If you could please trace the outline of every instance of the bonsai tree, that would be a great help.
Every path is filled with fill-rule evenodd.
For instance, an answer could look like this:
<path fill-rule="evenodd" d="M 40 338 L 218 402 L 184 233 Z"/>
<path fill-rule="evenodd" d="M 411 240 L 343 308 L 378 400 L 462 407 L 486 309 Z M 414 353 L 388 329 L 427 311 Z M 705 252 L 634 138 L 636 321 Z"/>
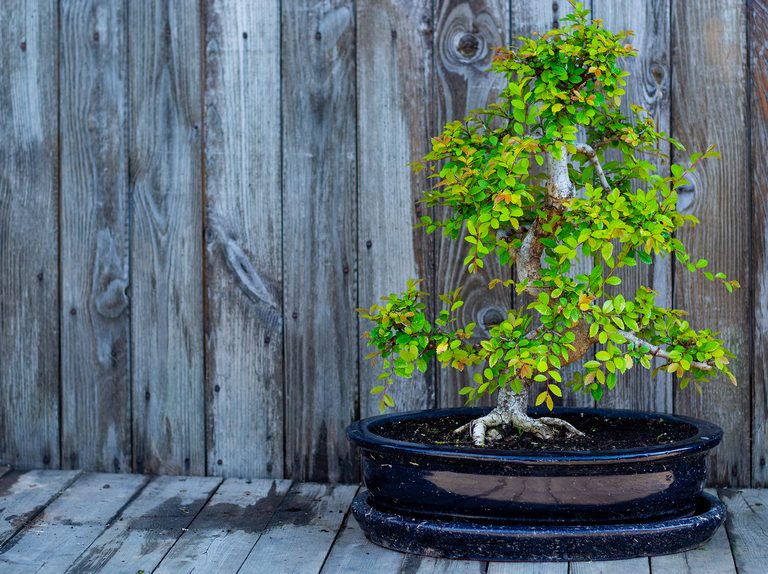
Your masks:
<path fill-rule="evenodd" d="M 728 367 L 730 354 L 713 330 L 693 330 L 682 311 L 656 306 L 654 290 L 643 286 L 629 299 L 618 292 L 620 267 L 651 264 L 654 256 L 674 256 L 682 266 L 732 290 L 738 283 L 706 270 L 707 260 L 692 258 L 674 232 L 685 224 L 696 225 L 697 218 L 678 212 L 676 191 L 701 161 L 717 155 L 713 147 L 669 167 L 669 175 L 658 172 L 653 158 L 667 159 L 658 146 L 664 139 L 680 151 L 681 143 L 658 131 L 652 118 L 641 106 L 631 105 L 632 118 L 619 111 L 627 75 L 618 62 L 637 53 L 626 41 L 632 32 L 610 33 L 577 2 L 573 13 L 563 18 L 565 26 L 534 39 L 520 38 L 520 47 L 496 50 L 491 70 L 504 76 L 507 82 L 497 102 L 446 125 L 417 169 L 426 171 L 434 183 L 422 200 L 442 217 L 421 217 L 421 224 L 429 234 L 439 229 L 449 237 L 470 245 L 464 263 L 471 274 L 483 269 L 488 258 L 497 257 L 502 267 L 515 266 L 514 279 L 493 278 L 487 287 L 512 286 L 529 303 L 480 334 L 474 323 L 459 325 L 455 313 L 462 305 L 460 288 L 439 297 L 446 307 L 430 319 L 420 281 L 410 281 L 405 291 L 359 312 L 375 324 L 365 336 L 375 349 L 367 358 L 382 362 L 381 384 L 371 390 L 381 396 L 380 409 L 395 406 L 388 388 L 396 378 L 410 378 L 415 370 L 425 372 L 430 359 L 459 370 L 479 365 L 473 385 L 459 390 L 471 404 L 489 393 L 497 393 L 497 407 L 455 432 L 469 431 L 476 446 L 499 437 L 504 427 L 550 439 L 560 432 L 573 437 L 583 433 L 564 420 L 548 416 L 533 418 L 526 413 L 530 391 L 539 384 L 535 403 L 552 409 L 564 390 L 590 393 L 598 401 L 627 370 L 637 367 L 663 369 L 676 375 L 681 389 L 692 383 L 700 393 L 702 383 L 721 373 L 736 382 Z M 597 352 L 566 382 L 560 371 L 595 347 Z M 572 263 L 580 256 L 595 259 L 591 273 L 571 274 Z"/>

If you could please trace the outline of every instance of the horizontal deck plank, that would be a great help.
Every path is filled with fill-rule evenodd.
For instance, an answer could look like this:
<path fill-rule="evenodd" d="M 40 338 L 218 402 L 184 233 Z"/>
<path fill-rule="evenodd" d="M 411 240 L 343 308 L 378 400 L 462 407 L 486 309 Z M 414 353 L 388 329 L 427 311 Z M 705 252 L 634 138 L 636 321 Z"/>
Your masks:
<path fill-rule="evenodd" d="M 228 479 L 219 488 L 211 499 L 155 570 L 155 574 L 197 573 L 206 574 L 213 572 L 236 572 L 245 561 L 288 491 L 292 481 L 266 479 L 256 480 Z"/>
<path fill-rule="evenodd" d="M 95 574 L 101 572 L 113 574 L 134 574 L 138 571 L 152 572 L 204 506 L 223 479 L 218 478 L 161 476 L 155 479 L 127 506 L 121 514 L 76 561 L 69 571 L 75 574 Z"/>
<path fill-rule="evenodd" d="M 50 471 L 35 470 L 27 472 L 13 472 L 3 475 L 0 479 L 0 547 L 15 535 L 48 504 L 74 481 L 80 473 L 79 471 Z"/>
<path fill-rule="evenodd" d="M 259 539 L 242 568 L 242 572 L 257 572 L 262 565 L 269 564 L 272 572 L 300 572 L 304 574 L 316 573 L 320 571 L 331 548 L 350 504 L 358 489 L 356 485 L 332 485 L 308 483 L 294 485 L 278 508 L 264 533 Z"/>
<path fill-rule="evenodd" d="M 145 476 L 95 473 L 82 475 L 54 501 L 7 543 L 0 555 L 0 571 L 18 574 L 46 572 L 64 572 L 70 565 L 103 531 L 122 509 L 145 484 L 147 480 Z"/>
<path fill-rule="evenodd" d="M 487 574 L 568 574 L 568 563 L 564 562 L 521 563 L 490 562 L 488 567 Z"/>
<path fill-rule="evenodd" d="M 362 530 L 353 516 L 349 513 L 322 569 L 321 574 L 349 574 L 381 572 L 397 573 L 402 571 L 406 555 L 398 552 L 387 550 L 372 543 L 366 539 Z"/>
<path fill-rule="evenodd" d="M 735 565 L 739 574 L 761 574 L 765 572 L 768 564 L 768 546 L 766 542 L 768 538 L 768 490 L 742 489 L 722 489 L 719 493 L 727 508 L 727 515 L 726 526 Z"/>
<path fill-rule="evenodd" d="M 651 574 L 649 558 L 643 557 L 634 559 L 610 561 L 588 562 L 572 562 L 570 565 L 570 574 L 577 574 Z"/>

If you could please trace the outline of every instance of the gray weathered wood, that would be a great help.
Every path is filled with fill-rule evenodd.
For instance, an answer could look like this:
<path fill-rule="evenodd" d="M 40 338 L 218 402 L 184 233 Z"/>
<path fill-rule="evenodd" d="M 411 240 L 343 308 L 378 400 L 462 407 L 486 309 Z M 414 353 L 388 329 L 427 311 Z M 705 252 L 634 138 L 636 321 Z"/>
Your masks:
<path fill-rule="evenodd" d="M 3 3 L 0 17 L 0 191 L 0 461 L 24 467 L 58 467 L 60 462 L 59 439 L 59 397 L 58 393 L 59 359 L 57 212 L 58 101 L 57 62 L 58 28 L 57 1 L 40 0 L 36 2 L 15 1 Z"/>
<path fill-rule="evenodd" d="M 382 572 L 401 572 L 402 568 L 409 559 L 408 555 L 383 548 L 368 541 L 359 525 L 350 513 L 346 519 L 338 536 L 335 541 L 322 569 L 322 574 L 352 574 Z"/>
<path fill-rule="evenodd" d="M 128 22 L 130 109 L 130 182 L 133 196 L 131 258 L 132 311 L 133 419 L 134 463 L 136 470 L 160 473 L 205 473 L 203 350 L 201 137 L 201 38 L 199 5 L 180 0 L 131 1 Z"/>
<path fill-rule="evenodd" d="M 350 480 L 356 475 L 344 429 L 355 417 L 357 353 L 356 319 L 352 310 L 356 305 L 355 270 L 358 262 L 355 249 L 356 189 L 355 66 L 355 9 L 351 0 L 333 0 L 321 3 L 306 0 L 282 3 L 283 199 L 283 230 L 285 349 L 286 474 L 300 480 Z"/>
<path fill-rule="evenodd" d="M 648 558 L 636 558 L 636 559 L 594 562 L 574 562 L 570 563 L 570 574 L 624 574 L 628 573 L 637 574 L 650 574 L 651 572 Z"/>
<path fill-rule="evenodd" d="M 300 572 L 309 574 L 319 572 L 331 548 L 351 501 L 358 489 L 357 485 L 328 485 L 309 483 L 293 485 L 281 504 L 264 532 L 256 544 L 242 567 L 241 572 L 255 572 L 261 565 L 268 564 L 271 572 Z"/>
<path fill-rule="evenodd" d="M 768 563 L 768 547 L 765 542 L 768 537 L 768 491 L 760 490 L 745 490 L 723 489 L 719 493 L 722 500 L 727 504 L 727 515 L 726 526 L 734 561 L 739 574 L 759 574 L 764 572 Z"/>
<path fill-rule="evenodd" d="M 87 474 L 82 476 L 21 531 L 5 545 L 0 556 L 0 570 L 13 572 L 17 574 L 47 572 L 64 572 L 72 563 L 101 533 L 146 482 L 147 478 L 143 476 L 124 474 Z"/>
<path fill-rule="evenodd" d="M 129 272 L 129 245 L 126 94 L 127 84 L 126 3 L 106 0 L 92 0 L 83 2 L 64 2 L 61 8 L 60 74 L 61 160 L 61 324 L 62 462 L 64 467 L 116 472 L 131 472 L 131 436 L 129 340 L 130 328 L 128 290 Z"/>
<path fill-rule="evenodd" d="M 510 40 L 509 17 L 509 2 L 505 0 L 484 0 L 470 3 L 458 0 L 438 0 L 434 5 L 435 89 L 432 96 L 435 100 L 431 128 L 433 137 L 438 135 L 445 123 L 465 117 L 470 110 L 485 106 L 494 101 L 505 84 L 503 77 L 489 71 L 494 48 L 508 44 Z M 435 236 L 435 275 L 432 288 L 435 294 L 447 293 L 461 286 L 464 304 L 459 313 L 459 324 L 464 325 L 471 322 L 478 324 L 477 333 L 482 336 L 487 334 L 487 326 L 504 320 L 512 302 L 511 289 L 499 286 L 489 291 L 488 284 L 492 278 L 508 279 L 512 274 L 509 268 L 502 269 L 495 255 L 488 256 L 482 271 L 470 275 L 463 263 L 469 246 L 462 240 L 453 240 L 437 232 Z M 458 392 L 463 386 L 473 385 L 472 376 L 481 366 L 461 372 L 451 369 L 440 370 L 438 406 L 458 406 L 464 402 Z M 444 303 L 437 301 L 436 308 L 441 309 Z"/>
<path fill-rule="evenodd" d="M 633 117 L 629 104 L 634 103 L 643 106 L 653 118 L 659 131 L 670 132 L 670 67 L 669 36 L 670 0 L 632 0 L 618 3 L 607 0 L 593 0 L 593 17 L 602 19 L 606 28 L 611 31 L 632 30 L 636 33 L 629 40 L 638 51 L 637 57 L 624 59 L 621 66 L 630 73 L 621 111 L 629 117 Z M 672 375 L 662 371 L 654 378 L 649 371 L 639 366 L 621 376 L 614 390 L 606 393 L 600 403 L 601 407 L 642 409 L 651 411 L 672 412 Z M 616 274 L 622 279 L 622 284 L 616 291 L 633 300 L 640 285 L 657 290 L 656 305 L 670 307 L 672 303 L 671 259 L 656 256 L 652 266 L 640 265 L 620 269 Z M 662 175 L 668 175 L 669 161 L 654 161 Z M 669 144 L 662 142 L 659 150 L 669 155 Z M 619 159 L 620 154 L 606 153 L 607 161 Z"/>
<path fill-rule="evenodd" d="M 768 155 L 768 2 L 764 0 L 754 0 L 748 4 L 751 10 L 749 22 L 751 82 L 749 86 L 751 151 L 752 217 L 752 302 L 754 315 L 753 332 L 753 365 L 752 382 L 753 386 L 752 401 L 752 486 L 768 487 L 768 372 L 768 167 L 765 159 Z"/>
<path fill-rule="evenodd" d="M 33 470 L 25 473 L 19 472 L 14 472 L 4 475 L 0 480 L 0 547 L 17 533 L 31 520 L 52 500 L 71 484 L 79 475 L 78 471 Z"/>
<path fill-rule="evenodd" d="M 0 465 L 0 477 L 4 476 L 6 474 L 12 470 L 10 466 L 8 465 Z"/>
<path fill-rule="evenodd" d="M 730 547 L 726 527 L 722 526 L 708 542 L 702 547 L 686 552 L 663 556 L 651 557 L 651 571 L 655 574 L 694 574 L 706 572 L 708 574 L 736 574 L 736 569 Z M 710 490 L 711 495 L 717 493 Z"/>
<path fill-rule="evenodd" d="M 283 344 L 280 157 L 280 18 L 278 2 L 251 3 L 213 0 L 206 2 L 205 82 L 206 254 L 207 333 L 206 342 L 206 397 L 208 473 L 227 476 L 283 476 Z"/>
<path fill-rule="evenodd" d="M 175 477 L 166 476 L 156 478 L 122 511 L 120 515 L 77 559 L 67 571 L 73 574 L 85 574 L 103 572 L 132 574 L 138 571 L 152 572 L 201 510 L 221 482 L 221 478 L 205 477 Z"/>
<path fill-rule="evenodd" d="M 167 554 L 154 572 L 158 574 L 194 573 L 207 574 L 211 572 L 236 572 L 244 562 L 288 490 L 291 481 L 266 479 L 259 480 L 229 479 L 221 484 L 214 495 Z"/>
<path fill-rule="evenodd" d="M 442 559 L 413 555 L 406 555 L 400 570 L 400 574 L 486 574 L 487 563 L 479 561 L 473 561 Z"/>
<path fill-rule="evenodd" d="M 715 142 L 722 155 L 721 160 L 711 160 L 690 179 L 694 191 L 680 194 L 679 210 L 696 216 L 702 223 L 695 230 L 689 226 L 679 231 L 678 236 L 695 258 L 703 257 L 709 260 L 711 268 L 749 285 L 749 226 L 744 223 L 751 218 L 748 173 L 748 142 L 746 126 L 746 16 L 744 3 L 738 0 L 701 0 L 693 11 L 687 2 L 674 1 L 672 15 L 672 134 L 690 150 L 698 151 Z M 708 282 L 701 273 L 691 274 L 682 265 L 676 265 L 674 282 L 674 305 L 691 313 L 689 319 L 694 328 L 708 328 L 719 332 L 736 357 L 730 364 L 740 386 L 734 388 L 724 376 L 706 387 L 701 396 L 692 388 L 675 393 L 675 411 L 708 419 L 720 425 L 725 432 L 723 442 L 710 458 L 710 480 L 717 484 L 745 485 L 750 481 L 750 366 L 752 314 L 748 289 L 739 289 L 729 296 L 721 284 Z"/>
<path fill-rule="evenodd" d="M 388 294 L 403 291 L 410 278 L 430 278 L 433 273 L 432 240 L 422 229 L 413 229 L 424 207 L 416 203 L 427 185 L 423 175 L 414 173 L 407 164 L 420 158 L 428 151 L 432 61 L 432 17 L 428 3 L 368 0 L 358 3 L 357 21 L 358 161 L 358 200 L 359 306 L 367 308 Z M 396 382 L 391 391 L 399 410 L 427 408 L 434 406 L 435 386 L 433 370 L 423 376 L 416 374 L 413 380 Z M 359 400 L 361 417 L 377 414 L 379 397 L 370 395 L 370 389 L 379 384 L 377 377 L 381 371 L 363 359 L 372 349 L 360 339 Z M 372 323 L 360 319 L 359 328 L 361 334 L 370 329 Z M 432 291 L 436 286 L 432 280 L 423 285 L 424 290 Z"/>
<path fill-rule="evenodd" d="M 488 566 L 487 574 L 568 574 L 568 563 L 513 563 L 491 562 Z"/>

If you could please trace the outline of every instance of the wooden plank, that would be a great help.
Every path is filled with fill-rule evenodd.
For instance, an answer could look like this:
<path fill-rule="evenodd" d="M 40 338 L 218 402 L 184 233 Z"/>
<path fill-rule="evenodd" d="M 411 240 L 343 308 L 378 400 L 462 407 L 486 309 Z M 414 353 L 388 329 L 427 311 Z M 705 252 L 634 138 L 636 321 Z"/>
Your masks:
<path fill-rule="evenodd" d="M 487 563 L 479 561 L 474 561 L 442 559 L 407 554 L 399 571 L 402 574 L 485 574 Z"/>
<path fill-rule="evenodd" d="M 236 572 L 244 562 L 288 490 L 291 481 L 266 479 L 256 480 L 228 479 L 222 483 L 214 495 L 165 557 L 154 572 L 158 574 L 175 574 L 179 572 L 205 574 L 216 571 L 223 572 Z"/>
<path fill-rule="evenodd" d="M 440 0 L 435 3 L 435 106 L 432 116 L 431 134 L 436 136 L 447 122 L 464 118 L 470 110 L 485 106 L 494 101 L 505 84 L 503 77 L 489 72 L 494 48 L 508 44 L 510 40 L 510 23 L 509 2 L 505 0 L 483 0 L 470 3 L 462 0 Z M 476 323 L 478 336 L 487 336 L 487 326 L 504 320 L 512 302 L 511 289 L 499 286 L 490 291 L 487 284 L 494 278 L 508 279 L 512 274 L 509 268 L 502 269 L 496 257 L 488 257 L 481 272 L 470 274 L 463 264 L 469 246 L 462 240 L 456 241 L 437 233 L 435 237 L 435 267 L 434 294 L 446 293 L 463 285 L 462 296 L 465 302 L 459 313 L 459 324 Z M 482 366 L 460 372 L 453 369 L 441 369 L 437 402 L 439 406 L 460 406 L 465 401 L 457 394 L 460 388 L 473 384 L 472 377 Z"/>
<path fill-rule="evenodd" d="M 29 467 L 59 467 L 59 354 L 57 213 L 58 191 L 58 69 L 57 65 L 58 27 L 57 2 L 53 0 L 30 2 L 18 0 L 4 3 L 0 23 L 0 131 L 0 224 L 0 352 L 0 458 L 5 463 Z"/>
<path fill-rule="evenodd" d="M 87 474 L 82 476 L 19 533 L 7 543 L 0 555 L 0 568 L 18 574 L 44 572 L 64 572 L 81 553 L 94 541 L 121 510 L 144 485 L 148 479 L 143 476 L 124 474 Z"/>
<path fill-rule="evenodd" d="M 651 572 L 648 558 L 643 557 L 634 559 L 610 561 L 590 562 L 574 562 L 570 563 L 570 574 L 625 574 L 630 571 L 634 574 L 650 574 Z"/>
<path fill-rule="evenodd" d="M 726 529 L 723 525 L 715 534 L 712 539 L 702 547 L 686 552 L 663 556 L 651 557 L 651 571 L 655 574 L 696 574 L 704 572 L 708 574 L 736 574 L 736 569 Z"/>
<path fill-rule="evenodd" d="M 279 2 L 253 3 L 213 0 L 206 2 L 205 93 L 206 239 L 206 377 L 208 474 L 228 476 L 283 476 L 283 345 L 280 158 L 280 83 Z M 260 405 L 260 416 L 254 416 L 254 405 Z"/>
<path fill-rule="evenodd" d="M 437 285 L 430 280 L 433 273 L 433 239 L 421 229 L 412 229 L 423 212 L 423 205 L 416 203 L 428 185 L 423 174 L 415 174 L 407 164 L 424 156 L 429 150 L 432 60 L 431 12 L 429 2 L 402 2 L 395 0 L 357 2 L 358 169 L 358 200 L 359 306 L 368 308 L 386 294 L 404 291 L 408 278 L 425 278 L 424 290 L 433 291 Z M 428 370 L 427 374 L 394 385 L 391 391 L 399 410 L 431 408 L 435 403 L 435 370 Z M 362 417 L 378 414 L 378 397 L 370 396 L 370 389 L 378 383 L 376 379 L 380 371 L 362 359 L 372 350 L 360 339 L 360 413 Z M 362 333 L 371 328 L 371 322 L 360 320 L 358 329 Z"/>
<path fill-rule="evenodd" d="M 198 514 L 221 482 L 221 478 L 205 477 L 178 477 L 162 476 L 156 478 L 124 509 L 119 517 L 77 558 L 68 571 L 79 574 L 104 572 L 132 574 L 138 571 L 152 572 Z"/>
<path fill-rule="evenodd" d="M 357 477 L 344 429 L 355 418 L 357 346 L 356 318 L 351 310 L 356 307 L 355 269 L 357 265 L 355 247 L 356 194 L 355 65 L 355 10 L 352 0 L 333 0 L 321 3 L 305 0 L 282 4 L 283 197 L 283 230 L 285 349 L 286 474 L 298 480 L 351 480 Z"/>
<path fill-rule="evenodd" d="M 259 539 L 241 569 L 242 573 L 258 571 L 259 565 L 268 564 L 271 572 L 300 572 L 309 574 L 319 572 L 329 552 L 349 506 L 358 489 L 358 485 L 329 485 L 309 483 L 304 483 L 293 486 L 275 513 L 266 530 Z"/>
<path fill-rule="evenodd" d="M 410 558 L 409 555 L 383 548 L 372 543 L 366 539 L 362 530 L 353 516 L 349 513 L 321 571 L 322 574 L 356 574 L 370 572 L 402 572 L 403 567 Z"/>
<path fill-rule="evenodd" d="M 120 2 L 92 1 L 63 3 L 61 11 L 61 108 L 61 294 L 62 446 L 64 467 L 117 472 L 131 472 L 130 366 L 129 361 L 130 312 L 127 292 L 129 277 L 129 235 L 127 151 L 126 67 L 125 4 Z"/>
<path fill-rule="evenodd" d="M 133 224 L 131 245 L 133 406 L 134 467 L 138 472 L 203 474 L 205 470 L 205 441 L 203 355 L 201 127 L 201 38 L 199 5 L 177 0 L 131 2 L 128 21 L 130 108 L 130 178 L 133 200 Z"/>
<path fill-rule="evenodd" d="M 70 486 L 79 475 L 78 471 L 64 471 L 50 470 L 44 471 L 34 470 L 27 472 L 13 472 L 0 478 L 0 547 L 15 535 L 47 505 L 66 488 Z"/>
<path fill-rule="evenodd" d="M 726 527 L 735 565 L 739 574 L 758 574 L 763 573 L 768 562 L 768 546 L 764 543 L 768 537 L 768 491 L 760 490 L 746 490 L 724 489 L 718 493 L 727 506 L 727 514 Z"/>
<path fill-rule="evenodd" d="M 749 94 L 751 126 L 750 131 L 751 140 L 752 230 L 751 240 L 752 258 L 752 304 L 754 311 L 753 338 L 752 451 L 752 487 L 768 487 L 768 396 L 768 168 L 764 159 L 768 156 L 768 0 L 755 0 L 749 3 L 751 11 L 749 20 L 750 56 L 750 77 Z"/>
<path fill-rule="evenodd" d="M 568 563 L 563 562 L 559 563 L 550 562 L 534 563 L 513 563 L 491 562 L 488 566 L 487 574 L 568 574 Z"/>
<path fill-rule="evenodd" d="M 710 261 L 710 268 L 749 285 L 749 234 L 750 204 L 748 181 L 748 141 L 746 125 L 746 24 L 745 3 L 739 0 L 707 0 L 696 3 L 695 11 L 686 2 L 674 1 L 672 15 L 672 134 L 693 152 L 716 142 L 723 158 L 707 162 L 691 179 L 694 191 L 680 194 L 678 206 L 681 211 L 695 215 L 702 222 L 696 229 L 687 226 L 677 234 L 695 258 L 704 257 Z M 748 485 L 750 478 L 750 366 L 752 313 L 748 288 L 738 290 L 729 296 L 721 284 L 708 282 L 701 273 L 692 274 L 678 264 L 675 269 L 674 288 L 674 306 L 688 311 L 693 328 L 708 328 L 719 332 L 736 357 L 730 364 L 740 386 L 735 388 L 722 376 L 700 395 L 692 389 L 675 393 L 675 412 L 705 418 L 721 426 L 725 432 L 723 442 L 710 458 L 710 484 Z"/>
<path fill-rule="evenodd" d="M 593 17 L 603 19 L 605 28 L 612 31 L 635 30 L 631 43 L 638 51 L 637 57 L 624 59 L 621 66 L 632 75 L 627 79 L 626 95 L 621 111 L 632 119 L 631 102 L 643 106 L 654 120 L 659 131 L 670 132 L 670 65 L 669 36 L 670 0 L 656 0 L 652 2 L 633 0 L 619 4 L 606 0 L 593 0 Z M 639 367 L 623 374 L 614 390 L 606 393 L 600 403 L 600 407 L 640 409 L 648 411 L 673 412 L 673 381 L 670 373 L 661 372 L 654 378 L 648 370 Z M 662 258 L 657 256 L 652 266 L 640 265 L 619 269 L 617 275 L 623 280 L 617 291 L 632 300 L 641 284 L 657 291 L 656 302 L 659 306 L 672 307 L 672 263 L 669 257 Z M 653 161 L 662 175 L 668 175 L 669 161 Z M 607 152 L 606 161 L 621 160 L 620 154 Z M 669 155 L 669 143 L 661 142 L 659 150 Z"/>

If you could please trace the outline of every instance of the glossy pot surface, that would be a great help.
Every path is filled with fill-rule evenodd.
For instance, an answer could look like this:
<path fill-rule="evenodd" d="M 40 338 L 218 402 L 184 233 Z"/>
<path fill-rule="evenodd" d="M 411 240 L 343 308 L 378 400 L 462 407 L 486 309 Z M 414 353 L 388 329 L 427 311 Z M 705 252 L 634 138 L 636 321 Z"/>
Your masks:
<path fill-rule="evenodd" d="M 376 429 L 387 423 L 405 419 L 425 420 L 449 416 L 481 416 L 489 411 L 485 407 L 431 410 L 379 416 L 357 421 L 348 428 L 349 440 L 360 448 L 364 480 L 371 504 L 382 510 L 432 517 L 465 517 L 488 521 L 599 523 L 646 520 L 692 515 L 706 477 L 706 453 L 720 442 L 723 430 L 713 424 L 682 416 L 624 410 L 560 408 L 553 413 L 581 413 L 632 420 L 661 418 L 671 423 L 692 426 L 690 438 L 663 445 L 608 451 L 515 451 L 409 443 L 386 438 L 376 433 Z"/>

